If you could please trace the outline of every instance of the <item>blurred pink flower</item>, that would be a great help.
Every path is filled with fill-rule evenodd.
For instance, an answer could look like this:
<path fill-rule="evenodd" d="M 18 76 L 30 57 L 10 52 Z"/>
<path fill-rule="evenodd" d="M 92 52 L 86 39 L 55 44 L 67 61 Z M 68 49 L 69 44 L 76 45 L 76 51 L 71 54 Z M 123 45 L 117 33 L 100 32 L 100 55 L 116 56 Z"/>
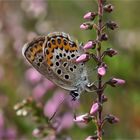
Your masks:
<path fill-rule="evenodd" d="M 90 114 L 93 115 L 99 110 L 99 104 L 98 103 L 94 103 L 91 108 L 90 110 Z"/>
<path fill-rule="evenodd" d="M 33 68 L 29 68 L 26 72 L 25 75 L 26 79 L 32 84 L 34 84 L 38 83 L 41 79 L 42 77 L 40 73 Z"/>
<path fill-rule="evenodd" d="M 43 82 L 41 83 L 46 87 L 46 91 L 47 90 L 53 89 L 56 85 L 54 83 L 49 80 L 45 78 L 43 78 Z"/>
<path fill-rule="evenodd" d="M 47 91 L 53 88 L 54 88 L 55 85 L 50 81 L 48 79 L 44 78 L 42 82 L 37 85 L 33 90 L 33 96 L 35 100 L 38 100 L 42 98 Z"/>
<path fill-rule="evenodd" d="M 63 129 L 67 129 L 71 127 L 72 127 L 73 123 L 73 115 L 70 113 L 66 113 L 62 116 L 61 121 L 61 122 L 57 130 L 58 132 L 62 130 Z"/>
<path fill-rule="evenodd" d="M 17 139 L 17 132 L 15 128 L 8 128 L 6 131 L 6 136 L 4 137 L 7 137 L 7 140 L 13 140 Z"/>
<path fill-rule="evenodd" d="M 22 7 L 24 11 L 26 11 L 29 16 L 32 17 L 39 17 L 40 15 L 44 15 L 48 12 L 46 11 L 47 5 L 47 1 L 41 0 L 22 0 L 21 7 Z"/>
<path fill-rule="evenodd" d="M 3 130 L 4 124 L 4 117 L 2 112 L 0 112 L 0 132 L 2 128 Z"/>
<path fill-rule="evenodd" d="M 51 97 L 53 98 L 49 100 L 46 104 L 44 108 L 44 112 L 45 116 L 49 117 L 53 117 L 51 116 L 57 111 L 57 107 L 61 104 L 64 98 L 64 94 L 66 94 L 61 91 L 58 92 L 54 93 L 53 97 Z"/>
<path fill-rule="evenodd" d="M 98 73 L 99 75 L 104 76 L 106 73 L 106 68 L 103 66 L 98 68 Z"/>
<path fill-rule="evenodd" d="M 43 84 L 39 84 L 34 88 L 32 94 L 33 92 L 33 96 L 35 100 L 38 100 L 43 97 L 46 92 L 46 88 Z"/>

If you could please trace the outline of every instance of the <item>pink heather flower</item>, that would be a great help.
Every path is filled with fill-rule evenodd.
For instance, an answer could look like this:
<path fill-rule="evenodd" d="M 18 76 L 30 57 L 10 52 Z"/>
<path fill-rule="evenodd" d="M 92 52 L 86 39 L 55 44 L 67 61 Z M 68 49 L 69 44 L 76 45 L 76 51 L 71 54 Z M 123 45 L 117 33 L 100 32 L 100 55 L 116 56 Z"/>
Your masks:
<path fill-rule="evenodd" d="M 79 123 L 88 123 L 89 121 L 89 117 L 87 112 L 86 114 L 82 115 L 76 117 L 73 121 Z"/>
<path fill-rule="evenodd" d="M 114 87 L 116 86 L 125 84 L 125 80 L 121 79 L 113 78 L 111 79 L 106 83 Z"/>
<path fill-rule="evenodd" d="M 44 111 L 45 116 L 49 117 L 53 117 L 51 116 L 57 111 L 57 107 L 61 104 L 64 98 L 65 93 L 62 91 L 56 91 L 58 92 L 54 93 L 53 97 L 51 98 L 53 99 L 51 99 L 45 104 Z"/>
<path fill-rule="evenodd" d="M 33 90 L 33 96 L 35 100 L 38 100 L 42 98 L 46 92 L 47 91 L 45 86 L 42 84 L 38 84 Z"/>
<path fill-rule="evenodd" d="M 99 104 L 98 103 L 94 103 L 91 108 L 90 110 L 90 114 L 94 115 L 99 109 Z"/>
<path fill-rule="evenodd" d="M 40 135 L 40 130 L 37 128 L 33 130 L 32 135 L 35 137 L 39 137 Z"/>
<path fill-rule="evenodd" d="M 125 80 L 114 78 L 112 79 L 115 83 L 116 81 L 115 85 L 123 85 L 125 82 Z"/>
<path fill-rule="evenodd" d="M 84 140 L 97 140 L 97 137 L 95 136 L 89 136 Z"/>
<path fill-rule="evenodd" d="M 42 83 L 46 89 L 46 91 L 47 91 L 54 88 L 55 86 L 55 84 L 49 80 L 45 78 L 44 78 Z"/>
<path fill-rule="evenodd" d="M 85 14 L 83 18 L 89 20 L 94 20 L 94 19 L 97 15 L 97 13 L 93 12 L 89 12 Z"/>
<path fill-rule="evenodd" d="M 0 131 L 4 126 L 4 121 L 5 123 L 4 117 L 2 112 L 0 112 Z"/>
<path fill-rule="evenodd" d="M 84 23 L 80 25 L 80 28 L 85 30 L 92 29 L 93 26 L 89 23 Z"/>
<path fill-rule="evenodd" d="M 89 59 L 89 55 L 87 54 L 83 54 L 79 56 L 76 60 L 77 63 L 84 62 L 88 60 Z"/>
<path fill-rule="evenodd" d="M 73 123 L 73 115 L 70 113 L 65 113 L 61 118 L 61 124 L 60 122 L 59 126 L 57 130 L 58 132 L 62 130 L 63 129 L 67 129 L 71 127 L 72 127 Z"/>
<path fill-rule="evenodd" d="M 102 76 L 104 76 L 106 73 L 106 68 L 102 66 L 103 67 L 99 67 L 98 70 L 98 74 Z"/>
<path fill-rule="evenodd" d="M 96 42 L 92 41 L 90 41 L 86 43 L 83 47 L 85 49 L 89 49 L 93 48 L 94 49 L 96 45 Z"/>
<path fill-rule="evenodd" d="M 38 73 L 35 69 L 31 68 L 27 70 L 25 74 L 26 79 L 31 83 L 34 84 L 38 83 L 41 79 L 42 77 L 40 73 L 39 75 L 39 71 Z"/>
<path fill-rule="evenodd" d="M 30 1 L 26 0 L 28 1 L 22 1 L 21 6 L 26 13 L 27 11 L 27 14 L 31 17 L 39 17 L 42 13 L 42 15 L 45 14 L 46 14 L 46 10 L 47 6 L 46 3 L 47 5 L 46 1 L 42 0 L 28 0 Z"/>

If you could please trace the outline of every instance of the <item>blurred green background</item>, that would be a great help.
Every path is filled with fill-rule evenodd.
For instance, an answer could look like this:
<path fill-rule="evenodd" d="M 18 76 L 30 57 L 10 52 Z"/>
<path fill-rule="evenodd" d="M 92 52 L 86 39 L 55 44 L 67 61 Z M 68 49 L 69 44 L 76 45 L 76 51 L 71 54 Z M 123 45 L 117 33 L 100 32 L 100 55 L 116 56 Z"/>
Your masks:
<path fill-rule="evenodd" d="M 26 65 L 21 53 L 22 46 L 29 40 L 38 35 L 46 35 L 50 32 L 57 31 L 62 31 L 70 34 L 80 42 L 85 42 L 91 39 L 95 39 L 96 34 L 94 30 L 90 31 L 84 31 L 79 28 L 79 25 L 86 21 L 82 18 L 85 13 L 89 11 L 97 11 L 97 3 L 93 0 L 50 0 L 46 1 L 40 0 L 0 0 L 0 113 L 1 111 L 0 125 L 4 127 L 5 132 L 11 129 L 15 140 L 23 139 L 32 140 L 37 139 L 32 137 L 32 131 L 34 127 L 34 123 L 32 123 L 30 117 L 25 118 L 16 116 L 13 106 L 18 102 L 31 95 L 34 87 L 36 86 L 31 84 L 26 78 L 26 70 L 31 66 Z M 108 20 L 110 19 L 115 21 L 119 24 L 119 28 L 114 31 L 107 30 L 110 40 L 107 42 L 103 43 L 103 49 L 110 47 L 117 49 L 120 54 L 112 58 L 106 58 L 105 61 L 108 66 L 108 72 L 104 79 L 105 80 L 109 77 L 118 77 L 126 80 L 126 84 L 124 86 L 115 88 L 108 87 L 105 94 L 108 98 L 108 102 L 104 104 L 104 114 L 109 113 L 113 114 L 120 118 L 120 123 L 113 125 L 108 124 L 104 126 L 105 132 L 104 139 L 109 140 L 136 140 L 140 139 L 140 66 L 140 15 L 140 0 L 109 0 L 106 2 L 114 4 L 115 10 L 110 14 L 105 14 L 105 19 Z M 89 135 L 93 134 L 95 127 L 91 125 L 82 128 L 75 125 L 67 130 L 67 134 L 71 136 L 73 140 L 84 139 Z M 93 95 L 82 95 L 80 106 L 78 112 L 84 113 L 84 112 L 88 111 L 93 100 L 92 101 Z M 89 69 L 94 68 L 94 64 L 90 63 Z M 11 140 L 7 137 L 0 139 L 1 140 Z"/>

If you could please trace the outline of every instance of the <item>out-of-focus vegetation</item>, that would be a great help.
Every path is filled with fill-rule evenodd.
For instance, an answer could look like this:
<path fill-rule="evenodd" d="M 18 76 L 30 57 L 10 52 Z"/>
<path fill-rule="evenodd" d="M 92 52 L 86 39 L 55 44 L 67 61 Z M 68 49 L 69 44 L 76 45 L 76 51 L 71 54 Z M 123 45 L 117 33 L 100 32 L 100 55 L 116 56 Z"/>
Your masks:
<path fill-rule="evenodd" d="M 60 92 L 60 89 L 54 89 L 54 85 L 36 73 L 24 60 L 21 53 L 22 46 L 34 37 L 38 35 L 46 35 L 50 32 L 57 31 L 62 31 L 68 33 L 73 36 L 81 42 L 85 42 L 95 37 L 95 31 L 81 31 L 79 27 L 84 21 L 82 17 L 87 11 L 93 11 L 97 9 L 97 3 L 93 0 L 50 0 L 46 1 L 40 0 L 20 0 L 22 1 L 14 0 L 1 0 L 0 3 L 0 140 L 31 140 L 35 139 L 32 135 L 32 131 L 35 126 L 30 117 L 18 117 L 12 107 L 18 102 L 31 95 L 37 100 L 43 96 L 47 99 L 52 97 L 52 93 Z M 107 76 L 104 79 L 110 76 L 119 77 L 126 80 L 125 86 L 117 88 L 113 88 L 107 87 L 106 96 L 108 96 L 108 101 L 104 106 L 104 113 L 112 113 L 120 118 L 120 123 L 112 126 L 108 125 L 105 128 L 105 139 L 109 139 L 113 140 L 120 139 L 140 139 L 140 73 L 139 75 L 140 69 L 140 28 L 139 29 L 140 21 L 139 15 L 140 11 L 140 1 L 136 0 L 108 0 L 108 2 L 113 3 L 115 7 L 114 12 L 109 15 L 108 14 L 104 15 L 106 19 L 112 19 L 119 23 L 119 28 L 115 31 L 109 31 L 110 42 L 104 43 L 104 48 L 114 47 L 120 54 L 114 57 L 106 59 L 109 68 Z M 89 135 L 93 135 L 94 128 L 91 124 L 89 127 L 83 126 L 78 126 L 71 123 L 67 130 L 63 130 L 67 135 L 71 136 L 73 140 L 82 139 Z M 87 111 L 92 103 L 92 98 L 96 98 L 91 94 L 83 94 L 80 101 L 80 105 L 77 109 L 77 112 L 81 113 Z M 91 63 L 88 69 L 93 69 L 95 66 Z"/>

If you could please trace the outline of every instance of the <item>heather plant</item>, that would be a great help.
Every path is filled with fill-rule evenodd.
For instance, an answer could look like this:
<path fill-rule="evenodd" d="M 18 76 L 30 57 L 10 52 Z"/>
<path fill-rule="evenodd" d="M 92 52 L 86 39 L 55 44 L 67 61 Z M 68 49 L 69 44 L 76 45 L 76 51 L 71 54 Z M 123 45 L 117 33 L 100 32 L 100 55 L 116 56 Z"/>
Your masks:
<path fill-rule="evenodd" d="M 95 91 L 92 93 L 97 95 L 97 99 L 94 100 L 88 112 L 82 115 L 73 117 L 73 115 L 71 111 L 61 110 L 61 101 L 68 110 L 72 110 L 73 106 L 70 104 L 77 101 L 71 101 L 68 97 L 68 95 L 66 100 L 63 91 L 59 92 L 57 91 L 51 99 L 47 101 L 47 104 L 43 99 L 45 92 L 51 90 L 54 92 L 55 85 L 44 79 L 37 74 L 34 74 L 34 72 L 32 69 L 29 69 L 26 74 L 27 79 L 32 82 L 33 85 L 41 81 L 41 85 L 40 83 L 36 88 L 35 86 L 33 97 L 30 97 L 17 104 L 14 108 L 17 112 L 17 115 L 26 116 L 31 115 L 34 121 L 35 121 L 38 127 L 33 130 L 33 134 L 35 137 L 44 138 L 49 140 L 68 139 L 72 139 L 63 133 L 66 128 L 70 128 L 73 124 L 73 122 L 86 124 L 87 126 L 91 121 L 96 127 L 96 131 L 85 139 L 88 140 L 102 140 L 105 130 L 103 130 L 103 126 L 108 123 L 113 124 L 117 123 L 119 120 L 117 117 L 109 113 L 103 116 L 103 107 L 104 103 L 108 101 L 108 100 L 105 94 L 105 90 L 107 86 L 115 87 L 124 84 L 125 82 L 124 80 L 114 77 L 108 78 L 110 79 L 105 79 L 106 73 L 107 75 L 108 66 L 104 60 L 105 57 L 114 57 L 117 55 L 117 51 L 112 48 L 107 48 L 101 44 L 107 41 L 109 37 L 106 31 L 109 30 L 115 30 L 118 26 L 115 21 L 110 20 L 104 21 L 103 18 L 104 14 L 109 14 L 113 12 L 114 8 L 113 4 L 109 4 L 104 0 L 98 0 L 98 10 L 89 12 L 85 14 L 83 18 L 88 21 L 80 25 L 80 29 L 87 30 L 96 31 L 96 38 L 88 41 L 82 45 L 84 53 L 76 59 L 77 64 L 80 63 L 86 63 L 93 58 L 96 64 L 95 69 L 97 77 L 93 83 L 87 85 L 87 88 L 91 91 Z M 49 89 L 46 89 L 46 85 L 48 85 Z M 61 100 L 65 99 L 64 101 Z"/>

